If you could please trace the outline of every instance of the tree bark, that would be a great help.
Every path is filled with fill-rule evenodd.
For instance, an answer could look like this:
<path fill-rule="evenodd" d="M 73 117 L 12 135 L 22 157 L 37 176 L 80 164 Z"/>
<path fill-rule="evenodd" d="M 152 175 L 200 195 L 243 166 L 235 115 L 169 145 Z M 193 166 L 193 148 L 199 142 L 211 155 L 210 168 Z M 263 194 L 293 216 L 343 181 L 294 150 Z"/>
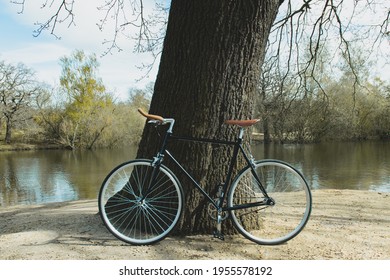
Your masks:
<path fill-rule="evenodd" d="M 220 1 L 198 0 L 172 0 L 166 35 L 158 74 L 149 112 L 176 119 L 174 134 L 188 136 L 234 140 L 239 129 L 223 124 L 226 119 L 248 119 L 252 117 L 255 101 L 256 86 L 260 77 L 260 70 L 264 59 L 265 49 L 271 26 L 276 16 L 280 4 L 280 0 L 228 0 Z M 168 147 L 172 153 L 207 191 L 213 194 L 227 174 L 228 164 L 232 152 L 230 148 L 206 144 L 180 142 Z M 208 217 L 206 201 L 179 172 L 175 172 L 182 184 L 185 191 L 186 202 L 184 216 L 178 229 L 182 233 L 208 233 L 216 224 Z M 159 142 L 153 127 L 147 125 L 144 130 L 137 157 L 150 157 L 156 153 Z M 169 166 L 168 160 L 163 163 Z"/>

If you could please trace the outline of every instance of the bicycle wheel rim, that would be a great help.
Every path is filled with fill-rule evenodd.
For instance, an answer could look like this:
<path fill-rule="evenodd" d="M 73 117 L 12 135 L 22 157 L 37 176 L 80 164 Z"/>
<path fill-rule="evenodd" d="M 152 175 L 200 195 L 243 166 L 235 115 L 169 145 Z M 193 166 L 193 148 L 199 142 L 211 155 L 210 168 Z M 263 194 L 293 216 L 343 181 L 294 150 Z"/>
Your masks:
<path fill-rule="evenodd" d="M 99 208 L 102 219 L 104 223 L 111 233 L 118 238 L 128 243 L 136 245 L 143 245 L 155 243 L 165 238 L 177 223 L 180 218 L 182 210 L 183 198 L 181 187 L 177 179 L 166 167 L 162 166 L 158 169 L 152 189 L 147 196 L 143 199 L 143 194 L 150 184 L 152 174 L 155 169 L 149 160 L 137 160 L 122 164 L 114 169 L 106 178 L 103 183 L 99 196 Z"/>
<path fill-rule="evenodd" d="M 230 212 L 232 220 L 239 232 L 249 239 L 259 244 L 266 245 L 275 245 L 283 243 L 291 239 L 301 232 L 308 220 L 311 212 L 312 200 L 311 193 L 307 183 L 302 174 L 294 168 L 286 163 L 276 160 L 256 161 L 255 166 L 256 173 L 268 194 L 275 202 L 275 206 L 261 206 L 231 211 Z M 248 167 L 241 172 L 234 181 L 228 198 L 229 206 L 233 207 L 239 204 L 251 203 L 261 201 L 265 198 L 255 180 L 250 168 Z"/>

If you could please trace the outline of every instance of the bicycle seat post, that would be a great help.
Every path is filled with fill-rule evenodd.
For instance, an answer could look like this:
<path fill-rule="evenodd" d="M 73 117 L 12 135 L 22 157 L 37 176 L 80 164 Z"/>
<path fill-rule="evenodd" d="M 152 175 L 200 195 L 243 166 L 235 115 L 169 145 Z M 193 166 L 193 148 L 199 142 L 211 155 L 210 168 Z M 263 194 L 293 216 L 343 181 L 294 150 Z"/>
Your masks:
<path fill-rule="evenodd" d="M 238 138 L 238 139 L 242 140 L 244 135 L 245 129 L 242 127 L 240 127 Z"/>

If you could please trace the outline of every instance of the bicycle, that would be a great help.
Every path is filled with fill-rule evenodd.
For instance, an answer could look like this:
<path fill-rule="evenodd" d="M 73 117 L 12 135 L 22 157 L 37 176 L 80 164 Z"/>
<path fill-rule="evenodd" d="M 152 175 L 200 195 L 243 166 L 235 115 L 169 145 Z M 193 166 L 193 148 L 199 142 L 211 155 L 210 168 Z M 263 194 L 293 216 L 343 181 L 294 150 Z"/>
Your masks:
<path fill-rule="evenodd" d="M 193 184 L 209 202 L 208 209 L 211 218 L 215 219 L 217 224 L 214 237 L 224 240 L 221 230 L 221 222 L 230 217 L 236 229 L 245 237 L 258 244 L 265 245 L 275 245 L 283 243 L 293 238 L 301 232 L 308 220 L 311 212 L 312 198 L 310 189 L 303 175 L 292 166 L 279 160 L 260 160 L 256 161 L 250 152 L 246 151 L 243 139 L 245 129 L 256 123 L 260 120 L 227 120 L 225 124 L 238 126 L 239 132 L 235 141 L 231 141 L 186 137 L 173 135 L 174 119 L 150 114 L 138 109 L 140 113 L 156 126 L 169 125 L 163 138 L 161 148 L 153 159 L 137 159 L 122 163 L 111 171 L 104 180 L 98 197 L 99 211 L 105 225 L 114 236 L 123 241 L 135 245 L 146 245 L 160 241 L 168 235 L 179 221 L 184 205 L 183 189 L 175 174 L 166 166 L 162 164 L 164 157 L 168 157 Z M 212 198 L 175 158 L 166 147 L 172 140 L 181 141 L 192 141 L 222 145 L 228 145 L 234 148 L 225 181 L 218 189 L 216 198 Z M 243 154 L 246 164 L 238 173 L 232 182 L 233 170 L 239 154 Z"/>

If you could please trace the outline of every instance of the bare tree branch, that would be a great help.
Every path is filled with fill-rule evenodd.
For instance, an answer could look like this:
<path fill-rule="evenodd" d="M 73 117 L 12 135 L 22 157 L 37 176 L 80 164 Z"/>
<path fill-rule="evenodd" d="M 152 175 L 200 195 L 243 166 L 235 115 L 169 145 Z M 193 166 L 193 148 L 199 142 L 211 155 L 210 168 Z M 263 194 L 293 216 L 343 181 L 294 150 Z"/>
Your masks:
<path fill-rule="evenodd" d="M 61 37 L 59 37 L 55 34 L 55 30 L 58 23 L 62 23 L 68 21 L 69 21 L 68 27 L 70 27 L 73 23 L 74 25 L 74 19 L 73 8 L 74 0 L 70 2 L 63 0 L 58 7 L 56 13 L 49 19 L 46 22 L 42 23 L 35 24 L 39 26 L 34 35 L 35 37 L 39 36 L 42 32 L 42 31 L 47 29 L 51 29 L 50 33 L 59 39 Z M 48 1 L 46 1 L 46 3 L 41 7 L 44 8 L 48 5 Z M 50 8 L 53 4 L 55 0 L 52 0 L 52 1 L 49 5 Z M 62 13 L 66 14 L 61 18 Z"/>
<path fill-rule="evenodd" d="M 349 67 L 354 78 L 354 93 L 359 83 L 359 78 L 351 51 L 352 44 L 363 40 L 370 40 L 373 47 L 382 43 L 383 38 L 388 38 L 390 34 L 389 27 L 390 12 L 386 3 L 380 0 L 356 0 L 352 1 L 342 0 L 302 0 L 301 2 L 289 0 L 282 6 L 279 18 L 274 23 L 269 41 L 267 60 L 273 60 L 272 64 L 280 68 L 282 79 L 282 85 L 289 75 L 296 75 L 297 90 L 305 86 L 308 76 L 322 88 L 316 77 L 318 55 L 326 48 L 330 46 L 335 48 L 334 57 L 341 56 Z M 376 18 L 377 24 L 373 25 L 357 22 L 356 18 L 365 14 L 367 10 L 376 11 L 387 7 L 386 19 Z M 375 31 L 376 37 L 371 35 Z"/>
<path fill-rule="evenodd" d="M 73 8 L 75 0 L 59 0 L 61 1 L 53 0 L 45 0 L 41 6 L 41 9 L 54 9 L 54 14 L 48 19 L 44 22 L 36 22 L 35 25 L 38 26 L 33 35 L 37 38 L 44 30 L 50 30 L 50 34 L 54 36 L 58 39 L 60 38 L 56 33 L 56 29 L 58 24 L 62 24 L 63 23 L 68 22 L 68 28 L 74 23 L 75 16 L 73 12 Z M 20 11 L 17 13 L 23 13 L 25 8 L 26 0 L 22 0 L 18 1 L 12 1 L 11 3 L 18 5 L 21 7 Z"/>
<path fill-rule="evenodd" d="M 107 49 L 106 54 L 115 49 L 122 52 L 122 49 L 119 45 L 118 41 L 120 37 L 132 39 L 136 42 L 134 49 L 137 52 L 151 52 L 155 58 L 160 52 L 165 33 L 165 29 L 167 21 L 167 9 L 162 5 L 157 3 L 155 8 L 156 12 L 152 15 L 146 15 L 146 8 L 143 0 L 131 0 L 127 1 L 121 0 L 108 0 L 104 5 L 99 7 L 98 9 L 105 12 L 105 15 L 98 25 L 100 30 L 103 30 L 109 21 L 113 21 L 114 23 L 112 40 L 107 40 L 103 43 L 110 45 Z M 136 30 L 133 35 L 129 32 Z"/>
<path fill-rule="evenodd" d="M 22 14 L 24 12 L 25 0 L 20 0 L 22 1 L 11 1 L 11 3 L 21 6 L 19 7 L 21 8 L 20 11 L 17 13 Z"/>
<path fill-rule="evenodd" d="M 353 63 L 350 48 L 351 42 L 364 38 L 375 38 L 371 41 L 373 46 L 381 44 L 384 39 L 388 39 L 390 35 L 389 27 L 390 13 L 387 2 L 380 0 L 292 0 L 284 1 L 280 0 L 281 8 L 280 15 L 272 27 L 268 48 L 271 53 L 269 57 L 273 59 L 283 71 L 283 76 L 287 77 L 291 73 L 298 73 L 299 80 L 303 83 L 304 75 L 314 76 L 315 74 L 317 56 L 328 42 L 333 43 L 339 41 L 338 48 L 353 71 Z M 143 0 L 105 0 L 104 4 L 97 8 L 105 14 L 97 24 L 101 31 L 112 26 L 112 38 L 102 42 L 108 47 L 103 55 L 110 53 L 114 50 L 119 51 L 123 50 L 120 39 L 125 37 L 136 41 L 134 52 L 151 52 L 155 62 L 161 52 L 167 21 L 167 13 L 169 9 L 164 1 L 156 0 L 155 14 L 151 14 L 150 7 L 146 7 L 147 2 Z M 38 27 L 33 36 L 39 36 L 44 30 L 50 30 L 51 34 L 59 38 L 56 34 L 56 29 L 59 24 L 67 23 L 68 27 L 74 24 L 75 16 L 73 9 L 75 0 L 43 0 L 42 9 L 49 8 L 54 9 L 54 14 L 43 23 L 37 23 Z M 368 26 L 352 24 L 352 18 L 370 10 L 374 12 L 383 7 L 387 10 L 384 19 L 378 18 L 376 24 Z M 20 14 L 24 11 L 26 0 L 12 0 L 14 4 L 20 5 Z M 309 50 L 310 56 L 302 60 L 302 55 L 306 54 L 305 49 Z M 353 8 L 348 16 L 344 15 L 346 10 Z M 142 66 L 150 69 L 154 63 Z M 357 83 L 358 75 L 354 73 Z M 372 35 L 374 28 L 376 37 Z M 357 7 L 361 8 L 357 12 Z"/>
<path fill-rule="evenodd" d="M 22 64 L 15 65 L 7 64 L 3 61 L 0 61 L 0 114 L 6 121 L 6 129 L 5 142 L 10 144 L 12 136 L 12 130 L 16 123 L 19 123 L 31 119 L 31 115 L 28 114 L 29 108 L 33 100 L 39 97 L 42 92 L 42 87 L 36 82 L 33 71 Z"/>

